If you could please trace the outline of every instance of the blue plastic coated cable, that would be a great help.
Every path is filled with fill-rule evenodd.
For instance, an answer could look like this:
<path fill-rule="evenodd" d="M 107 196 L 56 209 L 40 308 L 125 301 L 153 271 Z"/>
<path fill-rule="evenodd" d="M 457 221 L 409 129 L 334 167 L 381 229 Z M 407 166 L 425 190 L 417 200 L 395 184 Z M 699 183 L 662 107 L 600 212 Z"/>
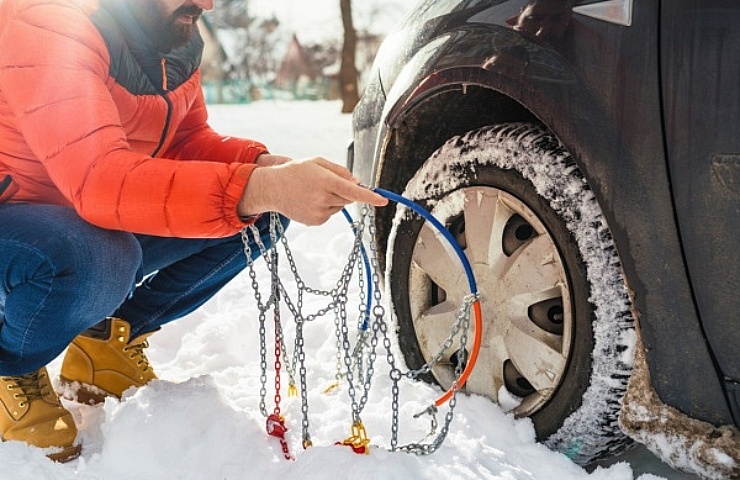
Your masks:
<path fill-rule="evenodd" d="M 373 191 L 388 199 L 404 205 L 417 213 L 430 223 L 443 235 L 455 252 L 462 264 L 468 280 L 470 290 L 472 294 L 478 294 L 475 278 L 470 264 L 467 258 L 457 242 L 447 228 L 438 221 L 433 215 L 416 203 L 398 194 L 379 188 L 372 188 Z"/>
<path fill-rule="evenodd" d="M 444 237 L 455 252 L 465 271 L 471 293 L 477 295 L 477 287 L 472 268 L 467 258 L 457 242 L 447 228 L 429 212 L 418 204 L 403 196 L 380 188 L 372 188 L 373 191 L 390 200 L 401 204 L 411 209 L 433 225 Z M 367 316 L 361 328 L 364 332 L 368 327 L 368 320 L 372 298 L 372 294 L 371 269 L 364 243 L 361 247 L 361 251 L 365 267 L 367 282 L 367 302 L 365 308 Z M 343 207 L 342 212 L 347 221 L 352 225 L 354 230 L 354 220 L 347 210 Z"/>

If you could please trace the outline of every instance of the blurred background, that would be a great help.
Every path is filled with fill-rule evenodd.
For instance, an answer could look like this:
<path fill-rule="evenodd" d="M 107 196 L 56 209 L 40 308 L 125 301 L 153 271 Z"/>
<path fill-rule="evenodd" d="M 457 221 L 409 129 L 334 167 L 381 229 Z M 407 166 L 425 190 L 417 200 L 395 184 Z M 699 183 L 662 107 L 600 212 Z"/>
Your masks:
<path fill-rule="evenodd" d="M 207 103 L 248 103 L 263 99 L 318 100 L 342 100 L 342 112 L 350 112 L 357 103 L 379 45 L 386 35 L 401 19 L 414 0 L 218 0 L 213 11 L 205 13 L 198 23 L 205 43 L 202 65 L 202 81 Z"/>

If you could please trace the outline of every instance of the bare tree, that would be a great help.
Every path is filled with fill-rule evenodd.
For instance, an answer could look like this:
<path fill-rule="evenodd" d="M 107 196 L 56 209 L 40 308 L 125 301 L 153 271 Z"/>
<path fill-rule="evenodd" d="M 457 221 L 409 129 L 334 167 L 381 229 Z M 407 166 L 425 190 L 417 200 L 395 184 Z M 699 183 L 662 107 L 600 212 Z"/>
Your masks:
<path fill-rule="evenodd" d="M 356 67 L 356 56 L 357 34 L 354 28 L 352 16 L 351 0 L 340 0 L 340 4 L 344 34 L 344 39 L 339 77 L 340 90 L 343 103 L 342 109 L 342 113 L 351 113 L 359 101 L 358 82 L 358 77 Z"/>

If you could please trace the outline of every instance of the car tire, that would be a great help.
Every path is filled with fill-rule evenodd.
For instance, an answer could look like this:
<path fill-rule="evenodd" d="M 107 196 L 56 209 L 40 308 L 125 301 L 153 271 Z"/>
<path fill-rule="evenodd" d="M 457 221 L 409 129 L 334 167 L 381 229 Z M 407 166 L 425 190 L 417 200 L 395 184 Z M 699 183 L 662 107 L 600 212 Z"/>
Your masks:
<path fill-rule="evenodd" d="M 409 182 L 403 195 L 430 210 L 451 232 L 465 252 L 474 270 L 483 309 L 483 339 L 479 358 L 464 391 L 489 397 L 517 416 L 531 418 L 539 440 L 584 465 L 623 451 L 630 441 L 619 429 L 617 418 L 631 372 L 636 337 L 630 302 L 617 251 L 599 206 L 572 157 L 554 135 L 534 124 L 506 124 L 483 128 L 449 140 L 428 159 Z M 436 354 L 450 332 L 468 285 L 462 268 L 445 243 L 420 216 L 399 205 L 389 238 L 387 280 L 397 320 L 400 348 L 410 369 L 418 369 Z M 451 387 L 456 365 L 468 357 L 470 340 L 464 353 L 453 346 L 424 380 Z"/>

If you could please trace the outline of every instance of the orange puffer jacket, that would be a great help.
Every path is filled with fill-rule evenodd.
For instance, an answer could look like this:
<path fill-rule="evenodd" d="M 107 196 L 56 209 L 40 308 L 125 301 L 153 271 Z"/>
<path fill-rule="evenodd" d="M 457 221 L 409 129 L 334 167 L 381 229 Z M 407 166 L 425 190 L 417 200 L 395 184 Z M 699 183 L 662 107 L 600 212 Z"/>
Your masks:
<path fill-rule="evenodd" d="M 237 204 L 255 166 L 255 157 L 267 151 L 261 143 L 217 135 L 207 124 L 207 115 L 199 79 L 199 66 L 203 43 L 197 31 L 187 44 L 163 55 L 152 49 L 128 10 L 127 0 L 0 0 L 0 191 L 0 203 L 17 202 L 53 204 L 73 207 L 82 218 L 100 227 L 161 236 L 192 237 L 216 237 L 236 234 L 246 223 L 237 215 Z"/>

